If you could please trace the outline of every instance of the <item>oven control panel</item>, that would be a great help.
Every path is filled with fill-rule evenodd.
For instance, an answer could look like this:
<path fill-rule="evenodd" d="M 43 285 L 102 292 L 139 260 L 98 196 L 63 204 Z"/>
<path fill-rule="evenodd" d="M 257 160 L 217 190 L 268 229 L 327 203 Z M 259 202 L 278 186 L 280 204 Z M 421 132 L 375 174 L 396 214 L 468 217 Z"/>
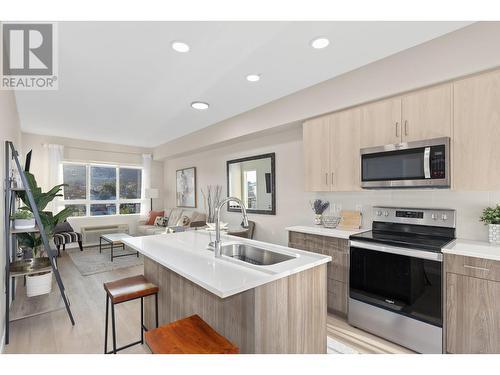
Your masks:
<path fill-rule="evenodd" d="M 385 222 L 410 224 L 436 226 L 454 228 L 455 228 L 456 211 L 449 209 L 437 209 L 407 208 L 385 207 L 374 207 L 373 218 L 374 221 L 380 221 Z"/>

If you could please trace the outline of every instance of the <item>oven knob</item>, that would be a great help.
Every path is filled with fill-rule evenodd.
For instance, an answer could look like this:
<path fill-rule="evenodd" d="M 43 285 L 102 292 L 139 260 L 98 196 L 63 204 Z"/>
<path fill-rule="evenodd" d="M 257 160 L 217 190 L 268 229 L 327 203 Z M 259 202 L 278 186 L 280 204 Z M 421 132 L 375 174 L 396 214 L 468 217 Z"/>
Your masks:
<path fill-rule="evenodd" d="M 388 211 L 384 211 L 384 216 L 387 217 L 389 216 L 389 212 Z"/>
<path fill-rule="evenodd" d="M 377 210 L 376 213 L 377 216 L 381 216 L 382 215 L 382 211 L 381 210 Z"/>
<path fill-rule="evenodd" d="M 448 218 L 446 214 L 442 214 L 441 217 L 442 220 L 445 221 L 448 219 Z"/>
<path fill-rule="evenodd" d="M 437 220 L 437 215 L 436 214 L 432 214 L 431 217 L 433 220 Z"/>

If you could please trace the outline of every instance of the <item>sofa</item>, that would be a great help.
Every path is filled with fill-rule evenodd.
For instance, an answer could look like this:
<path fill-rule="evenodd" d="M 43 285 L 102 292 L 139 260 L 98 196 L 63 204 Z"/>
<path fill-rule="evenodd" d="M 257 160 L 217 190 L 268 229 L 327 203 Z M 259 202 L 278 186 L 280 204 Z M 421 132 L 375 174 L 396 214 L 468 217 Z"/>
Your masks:
<path fill-rule="evenodd" d="M 164 211 L 164 217 L 168 219 L 167 227 L 171 228 L 180 227 L 195 227 L 204 226 L 206 221 L 206 214 L 195 210 L 190 210 L 182 208 L 167 208 L 158 211 Z M 165 233 L 167 228 L 162 226 L 148 225 L 146 223 L 148 219 L 144 218 L 139 221 L 137 228 L 137 235 L 142 236 Z"/>

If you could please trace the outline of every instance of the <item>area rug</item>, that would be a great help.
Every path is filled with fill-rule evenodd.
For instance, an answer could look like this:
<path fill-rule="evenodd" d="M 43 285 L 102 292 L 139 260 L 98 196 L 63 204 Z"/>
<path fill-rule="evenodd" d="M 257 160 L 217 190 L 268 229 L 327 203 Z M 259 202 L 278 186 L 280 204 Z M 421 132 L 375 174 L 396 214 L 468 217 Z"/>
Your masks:
<path fill-rule="evenodd" d="M 111 249 L 107 248 L 103 249 L 101 254 L 99 251 L 99 246 L 94 247 L 85 247 L 83 251 L 81 251 L 77 248 L 67 249 L 68 254 L 78 270 L 84 276 L 110 271 L 122 268 L 135 266 L 144 265 L 143 256 L 140 254 L 138 259 L 135 254 L 130 256 L 115 258 L 111 263 L 110 254 Z M 121 247 L 114 249 L 114 255 L 120 255 L 133 252 L 133 250 L 127 247 L 123 251 Z"/>

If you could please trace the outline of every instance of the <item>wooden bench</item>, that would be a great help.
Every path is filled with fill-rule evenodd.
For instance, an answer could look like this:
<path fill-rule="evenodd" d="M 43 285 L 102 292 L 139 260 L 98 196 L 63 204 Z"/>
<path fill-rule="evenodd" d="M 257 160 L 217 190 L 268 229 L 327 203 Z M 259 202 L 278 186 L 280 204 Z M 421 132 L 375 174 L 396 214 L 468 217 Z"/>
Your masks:
<path fill-rule="evenodd" d="M 234 345 L 224 337 L 217 332 L 197 315 L 191 316 L 171 323 L 149 331 L 145 333 L 145 337 L 146 343 L 153 354 L 239 354 L 239 348 Z"/>

